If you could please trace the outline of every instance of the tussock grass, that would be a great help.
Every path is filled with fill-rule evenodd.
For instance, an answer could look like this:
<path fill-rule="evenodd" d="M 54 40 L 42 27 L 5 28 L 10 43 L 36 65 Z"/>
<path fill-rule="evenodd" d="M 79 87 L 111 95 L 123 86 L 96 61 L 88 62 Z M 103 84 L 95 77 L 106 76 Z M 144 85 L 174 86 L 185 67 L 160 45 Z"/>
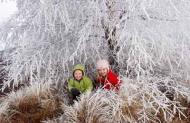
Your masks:
<path fill-rule="evenodd" d="M 51 88 L 47 85 L 35 84 L 35 85 L 22 89 L 16 92 L 13 92 L 8 95 L 3 99 L 2 98 L 2 102 L 0 106 L 0 119 L 1 123 L 29 123 L 27 122 L 34 123 L 41 123 L 39 122 L 48 118 L 49 119 L 56 117 L 61 113 L 62 113 L 62 101 L 57 98 L 56 95 L 56 91 Z"/>
<path fill-rule="evenodd" d="M 98 92 L 92 93 L 83 94 L 80 98 L 78 102 L 75 102 L 73 106 L 67 107 L 65 111 L 63 116 L 61 116 L 58 120 L 52 121 L 48 121 L 45 123 L 115 123 L 121 121 L 121 119 L 118 114 L 119 113 L 121 112 L 119 106 L 121 100 L 120 99 L 118 95 L 113 92 L 112 92 L 101 90 L 96 91 Z"/>
<path fill-rule="evenodd" d="M 187 87 L 183 87 L 183 90 L 181 90 L 181 86 L 184 86 L 179 84 L 174 86 L 170 84 L 159 87 L 161 86 L 157 82 L 151 83 L 154 79 L 154 78 L 147 80 L 145 78 L 143 82 L 138 82 L 131 79 L 123 78 L 123 82 L 119 92 L 106 91 L 99 88 L 96 92 L 84 94 L 71 106 L 66 106 L 63 115 L 53 120 L 45 121 L 45 123 L 178 123 L 188 123 L 189 121 L 188 106 L 189 108 L 188 96 L 189 92 Z M 161 90 L 165 86 L 166 91 Z"/>
<path fill-rule="evenodd" d="M 178 123 L 188 123 L 189 119 L 189 104 L 188 100 L 189 96 L 188 86 L 186 87 L 180 84 L 166 84 L 161 86 L 161 88 L 159 84 L 161 80 L 157 82 L 155 78 L 148 79 L 144 78 L 143 82 L 139 82 L 132 79 L 123 78 L 123 82 L 119 91 L 120 92 L 107 91 L 99 89 L 95 92 L 83 94 L 78 99 L 78 101 L 75 101 L 73 105 L 65 105 L 63 100 L 60 99 L 61 95 L 54 89 L 47 85 L 36 84 L 11 93 L 5 97 L 1 99 L 0 110 L 0 123 L 39 123 L 43 121 L 45 123 L 144 123 L 142 122 L 151 123 Z"/>
<path fill-rule="evenodd" d="M 166 92 L 162 92 L 158 86 L 158 84 L 148 82 L 148 83 L 145 82 L 139 83 L 129 79 L 124 79 L 125 83 L 123 84 L 119 93 L 120 97 L 121 97 L 123 102 L 124 102 L 121 107 L 122 107 L 122 112 L 124 119 L 131 119 L 131 121 L 136 122 L 147 122 L 147 123 L 151 122 L 155 122 L 157 123 L 162 122 L 171 123 L 169 122 L 174 122 L 176 119 L 186 122 L 186 120 L 182 120 L 187 118 L 188 116 L 188 95 L 189 97 L 188 86 L 186 91 L 184 90 L 180 90 L 181 88 L 180 83 L 176 86 L 170 86 L 166 85 L 166 87 L 168 86 L 167 90 Z M 168 92 L 172 91 L 172 93 Z M 184 86 L 183 89 L 185 88 Z M 173 98 L 170 97 L 172 96 Z"/>

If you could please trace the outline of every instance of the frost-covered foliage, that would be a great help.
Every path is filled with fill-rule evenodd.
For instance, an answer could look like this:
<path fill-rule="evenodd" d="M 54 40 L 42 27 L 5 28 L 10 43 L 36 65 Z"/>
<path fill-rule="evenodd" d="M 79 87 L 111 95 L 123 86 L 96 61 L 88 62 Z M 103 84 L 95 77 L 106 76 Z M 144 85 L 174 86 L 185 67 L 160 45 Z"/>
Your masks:
<path fill-rule="evenodd" d="M 65 108 L 64 113 L 61 117 L 53 121 L 47 121 L 47 123 L 52 123 L 50 122 L 57 123 L 100 123 L 114 123 L 119 122 L 121 121 L 121 117 L 119 117 L 121 112 L 120 110 L 121 100 L 118 95 L 113 92 L 106 91 L 102 90 L 99 90 L 95 93 L 91 93 L 85 94 L 81 96 L 78 102 L 74 102 L 76 103 L 71 107 L 69 107 Z"/>
<path fill-rule="evenodd" d="M 0 34 L 1 40 L 6 43 L 6 49 L 11 51 L 4 54 L 4 61 L 8 64 L 3 68 L 8 74 L 4 85 L 8 85 L 12 82 L 16 85 L 19 83 L 32 83 L 37 82 L 58 83 L 62 83 L 71 73 L 72 66 L 77 63 L 82 63 L 86 65 L 87 70 L 87 74 L 93 74 L 95 71 L 95 63 L 97 59 L 103 58 L 107 58 L 115 71 L 118 71 L 121 76 L 128 77 L 133 83 L 131 85 L 141 89 L 141 91 L 135 91 L 134 99 L 140 98 L 140 102 L 137 119 L 134 117 L 131 118 L 142 122 L 153 120 L 157 122 L 160 120 L 152 119 L 152 115 L 156 115 L 159 110 L 163 111 L 165 121 L 173 117 L 173 111 L 178 113 L 179 115 L 183 115 L 181 107 L 177 99 L 178 95 L 189 98 L 189 86 L 190 62 L 190 24 L 189 26 L 190 18 L 190 0 L 17 0 L 18 13 L 4 25 Z M 153 112 L 147 114 L 148 107 L 152 107 Z M 123 85 L 128 84 L 128 81 L 123 81 Z M 125 94 L 130 93 L 125 88 Z M 172 109 L 167 107 L 172 105 Z M 168 93 L 171 97 L 167 97 Z"/>
<path fill-rule="evenodd" d="M 16 92 L 12 92 L 5 97 L 1 98 L 0 109 L 0 119 L 1 123 L 20 123 L 33 122 L 37 123 L 43 121 L 46 123 L 133 123 L 145 123 L 154 122 L 158 123 L 161 122 L 172 123 L 176 121 L 188 123 L 189 119 L 189 115 L 187 111 L 188 104 L 187 99 L 190 89 L 187 87 L 179 85 L 171 84 L 170 79 L 164 84 L 169 84 L 169 88 L 164 91 L 159 90 L 160 84 L 157 78 L 152 78 L 148 79 L 144 78 L 142 83 L 140 83 L 131 79 L 123 78 L 123 83 L 119 91 L 120 92 L 107 91 L 100 89 L 92 93 L 88 93 L 81 95 L 75 103 L 71 106 L 62 104 L 66 102 L 60 98 L 56 90 L 45 84 L 34 84 L 29 87 L 24 88 Z"/>
<path fill-rule="evenodd" d="M 101 56 L 106 53 L 103 53 L 106 48 L 103 41 L 96 38 L 104 35 L 102 29 L 95 26 L 99 26 L 93 22 L 100 23 L 95 21 L 97 17 L 95 15 L 93 18 L 94 10 L 90 8 L 94 6 L 94 2 L 90 1 L 77 1 L 73 0 L 69 1 L 51 0 L 42 1 L 38 0 L 18 0 L 18 13 L 15 17 L 15 19 L 10 21 L 4 28 L 6 33 L 2 33 L 2 40 L 6 40 L 7 48 L 16 48 L 11 54 L 5 56 L 8 61 L 12 61 L 10 66 L 6 68 L 9 73 L 8 81 L 15 80 L 15 82 L 23 81 L 26 77 L 30 78 L 30 82 L 41 80 L 46 80 L 46 82 L 51 82 L 53 78 L 54 82 L 56 82 L 64 76 L 68 76 L 70 66 L 77 62 L 81 62 L 84 63 L 88 60 L 92 62 L 97 57 L 99 57 L 101 51 Z"/>
<path fill-rule="evenodd" d="M 155 78 L 141 78 L 142 83 L 139 84 L 139 82 L 125 78 L 122 80 L 126 82 L 126 83 L 122 85 L 119 94 L 122 99 L 123 103 L 122 108 L 124 119 L 128 119 L 130 115 L 130 119 L 134 120 L 137 122 L 170 122 L 174 120 L 177 117 L 182 120 L 187 118 L 188 97 L 190 96 L 190 88 L 183 86 L 179 85 L 175 82 L 169 79 L 165 79 L 164 78 L 165 82 L 163 82 L 163 79 Z"/>
<path fill-rule="evenodd" d="M 142 79 L 143 82 L 139 84 L 140 83 L 131 79 L 123 78 L 123 82 L 126 82 L 121 87 L 119 92 L 116 93 L 111 91 L 106 91 L 99 89 L 94 93 L 90 93 L 84 94 L 80 97 L 79 101 L 76 101 L 73 106 L 66 106 L 64 109 L 64 114 L 60 117 L 53 120 L 45 121 L 43 122 L 48 123 L 153 123 L 151 122 L 158 123 L 169 123 L 180 122 L 187 123 L 189 122 L 187 110 L 188 104 L 186 95 L 188 95 L 190 90 L 188 87 L 173 84 L 169 86 L 170 88 L 164 92 L 160 91 L 158 87 L 164 85 L 160 85 L 157 78 L 146 79 Z M 167 81 L 171 83 L 170 79 Z M 171 95 L 173 97 L 171 100 Z"/>
<path fill-rule="evenodd" d="M 111 92 L 107 92 L 102 90 L 98 90 L 97 92 L 91 95 L 91 94 L 82 95 L 79 101 L 74 103 L 73 110 L 69 110 L 65 112 L 66 117 L 66 122 L 75 122 L 96 123 L 112 123 L 116 122 L 120 120 L 118 116 L 117 118 L 119 111 L 119 104 L 121 103 L 119 97 L 115 93 Z"/>
<path fill-rule="evenodd" d="M 118 66 L 122 75 L 125 75 L 126 69 L 130 76 L 137 78 L 140 76 L 168 76 L 172 78 L 177 78 L 184 81 L 189 79 L 189 51 L 190 44 L 189 37 L 189 9 L 190 2 L 186 0 L 153 0 L 94 0 L 17 0 L 18 12 L 7 24 L 3 26 L 3 30 L 1 33 L 1 39 L 7 43 L 6 48 L 9 49 L 13 48 L 14 50 L 10 53 L 5 55 L 5 60 L 10 62 L 11 64 L 5 67 L 8 72 L 9 70 L 7 85 L 12 79 L 16 83 L 27 79 L 31 82 L 37 81 L 37 80 L 49 82 L 56 82 L 68 76 L 72 65 L 79 62 L 86 64 L 87 68 L 91 70 L 96 60 L 100 58 L 109 58 L 112 54 L 119 65 Z"/>

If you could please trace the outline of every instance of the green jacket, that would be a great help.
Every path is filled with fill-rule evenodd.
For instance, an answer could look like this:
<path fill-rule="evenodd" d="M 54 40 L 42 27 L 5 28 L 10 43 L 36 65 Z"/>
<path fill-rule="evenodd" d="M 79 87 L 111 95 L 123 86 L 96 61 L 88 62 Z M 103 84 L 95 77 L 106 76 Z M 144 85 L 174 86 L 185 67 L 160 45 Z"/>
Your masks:
<path fill-rule="evenodd" d="M 92 82 L 90 78 L 84 75 L 83 77 L 80 81 L 78 81 L 73 78 L 69 79 L 68 82 L 68 87 L 69 91 L 73 88 L 75 88 L 79 90 L 79 91 L 83 93 L 84 92 L 88 91 L 92 91 L 93 87 L 93 86 Z M 75 70 L 79 70 L 83 71 L 84 74 L 85 74 L 84 66 L 80 64 L 79 64 L 75 66 L 73 70 L 73 73 Z"/>

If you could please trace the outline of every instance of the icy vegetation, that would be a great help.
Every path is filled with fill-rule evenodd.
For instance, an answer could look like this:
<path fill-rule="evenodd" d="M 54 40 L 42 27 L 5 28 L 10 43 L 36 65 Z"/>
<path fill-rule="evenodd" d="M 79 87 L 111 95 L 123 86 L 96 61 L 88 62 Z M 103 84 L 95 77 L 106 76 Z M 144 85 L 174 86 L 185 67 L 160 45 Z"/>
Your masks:
<path fill-rule="evenodd" d="M 1 66 L 1 70 L 2 74 L 6 74 L 3 89 L 12 84 L 17 87 L 20 84 L 33 86 L 37 83 L 47 83 L 53 85 L 60 91 L 62 85 L 68 77 L 72 75 L 72 68 L 74 64 L 81 63 L 87 67 L 87 75 L 92 76 L 96 73 L 95 64 L 98 59 L 103 58 L 108 59 L 114 71 L 120 74 L 122 81 L 121 89 L 117 94 L 113 92 L 107 92 L 101 89 L 91 94 L 82 95 L 81 99 L 72 106 L 67 107 L 62 115 L 54 121 L 46 121 L 50 123 L 60 123 L 64 122 L 73 123 L 119 123 L 136 122 L 143 123 L 156 122 L 171 123 L 177 120 L 187 119 L 189 117 L 187 111 L 190 95 L 190 25 L 190 1 L 188 0 L 17 0 L 18 11 L 13 18 L 1 27 L 0 34 L 0 40 L 6 42 L 3 60 L 5 65 Z M 6 109 L 1 106 L 1 110 Z"/>

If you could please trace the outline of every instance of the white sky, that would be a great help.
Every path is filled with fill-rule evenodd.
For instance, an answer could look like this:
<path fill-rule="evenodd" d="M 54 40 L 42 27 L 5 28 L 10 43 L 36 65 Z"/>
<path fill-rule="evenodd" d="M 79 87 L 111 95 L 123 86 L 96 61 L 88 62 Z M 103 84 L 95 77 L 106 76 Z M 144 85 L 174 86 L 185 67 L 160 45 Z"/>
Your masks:
<path fill-rule="evenodd" d="M 10 14 L 11 15 L 17 10 L 16 6 L 16 2 L 14 1 L 11 1 L 7 2 L 2 2 L 4 3 L 0 2 L 0 24 L 8 19 L 9 16 L 10 18 Z"/>
<path fill-rule="evenodd" d="M 0 0 L 0 24 L 1 26 L 2 22 L 4 22 L 13 14 L 15 14 L 13 13 L 17 10 L 16 3 L 15 1 L 5 2 L 2 3 Z M 4 49 L 4 45 L 5 45 L 1 40 L 0 42 L 0 51 Z"/>

